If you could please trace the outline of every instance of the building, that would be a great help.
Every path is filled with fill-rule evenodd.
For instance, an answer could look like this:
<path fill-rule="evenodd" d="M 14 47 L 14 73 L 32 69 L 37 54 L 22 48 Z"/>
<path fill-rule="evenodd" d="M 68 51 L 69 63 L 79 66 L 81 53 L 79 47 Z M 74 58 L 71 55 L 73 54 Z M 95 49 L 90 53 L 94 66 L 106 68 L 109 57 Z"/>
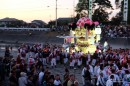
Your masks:
<path fill-rule="evenodd" d="M 44 21 L 40 20 L 33 20 L 31 23 L 36 27 L 41 28 L 45 27 L 47 25 Z"/>
<path fill-rule="evenodd" d="M 59 18 L 57 19 L 58 25 L 67 25 L 75 20 L 73 19 L 75 18 Z"/>
<path fill-rule="evenodd" d="M 0 19 L 0 27 L 20 27 L 25 23 L 27 23 L 22 20 L 19 20 L 14 18 L 10 18 L 6 17 L 7 18 Z"/>

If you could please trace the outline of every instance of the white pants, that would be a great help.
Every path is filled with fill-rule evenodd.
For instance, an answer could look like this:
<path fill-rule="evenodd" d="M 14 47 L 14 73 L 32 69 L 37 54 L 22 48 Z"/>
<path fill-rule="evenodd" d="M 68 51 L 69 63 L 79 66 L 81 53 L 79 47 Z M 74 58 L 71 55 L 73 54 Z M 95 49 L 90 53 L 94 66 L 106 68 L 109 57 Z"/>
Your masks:
<path fill-rule="evenodd" d="M 97 59 L 93 59 L 92 61 L 92 65 L 95 66 L 96 60 Z"/>
<path fill-rule="evenodd" d="M 51 66 L 56 66 L 56 59 L 54 58 L 52 58 L 51 62 Z"/>
<path fill-rule="evenodd" d="M 57 56 L 56 59 L 58 61 L 60 61 L 60 56 Z"/>
<path fill-rule="evenodd" d="M 68 61 L 68 58 L 64 58 L 64 63 L 65 65 Z"/>
<path fill-rule="evenodd" d="M 78 60 L 78 66 L 81 66 L 82 62 L 81 60 Z"/>
<path fill-rule="evenodd" d="M 46 65 L 46 58 L 44 58 L 42 59 L 43 65 Z"/>
<path fill-rule="evenodd" d="M 76 60 L 72 60 L 72 62 L 70 62 L 70 66 L 73 67 L 74 67 L 75 61 Z"/>
<path fill-rule="evenodd" d="M 86 62 L 87 66 L 89 64 L 90 60 L 89 58 Z"/>
<path fill-rule="evenodd" d="M 85 84 L 85 80 L 83 76 L 82 77 L 82 82 L 84 86 Z"/>

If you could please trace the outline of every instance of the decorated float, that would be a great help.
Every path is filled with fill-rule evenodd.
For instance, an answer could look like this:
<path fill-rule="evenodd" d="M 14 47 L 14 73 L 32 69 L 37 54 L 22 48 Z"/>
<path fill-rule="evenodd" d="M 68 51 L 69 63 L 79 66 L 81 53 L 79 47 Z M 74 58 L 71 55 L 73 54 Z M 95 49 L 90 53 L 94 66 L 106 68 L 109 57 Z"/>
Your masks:
<path fill-rule="evenodd" d="M 77 21 L 76 26 L 77 27 L 73 28 L 73 24 L 70 26 L 72 26 L 70 32 L 70 36 L 64 36 L 63 39 L 64 37 L 64 42 L 63 47 L 67 46 L 66 49 L 68 52 L 72 53 L 76 51 L 80 51 L 84 53 L 89 53 L 87 52 L 94 53 L 96 51 L 97 45 L 100 39 L 101 29 L 99 26 L 99 22 L 95 21 L 97 22 L 94 22 L 88 18 L 87 17 L 83 17 L 81 18 Z"/>
<path fill-rule="evenodd" d="M 80 18 L 76 24 L 77 26 L 78 27 L 73 30 L 71 28 L 70 32 L 70 36 L 75 36 L 76 38 L 74 42 L 75 48 L 72 48 L 76 51 L 81 51 L 85 53 L 91 52 L 89 53 L 94 53 L 96 50 L 97 45 L 100 39 L 101 29 L 99 26 L 99 22 L 95 21 L 97 22 L 94 22 L 88 18 L 86 17 L 82 17 L 81 20 Z M 74 39 L 75 38 L 72 38 L 72 44 Z"/>

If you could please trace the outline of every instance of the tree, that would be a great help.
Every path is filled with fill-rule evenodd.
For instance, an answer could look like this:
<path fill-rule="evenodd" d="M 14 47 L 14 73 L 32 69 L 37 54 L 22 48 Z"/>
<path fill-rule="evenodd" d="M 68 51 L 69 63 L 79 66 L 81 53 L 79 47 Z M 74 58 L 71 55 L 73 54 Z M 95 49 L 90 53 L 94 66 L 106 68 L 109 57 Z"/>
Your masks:
<path fill-rule="evenodd" d="M 106 11 L 102 8 L 100 6 L 99 8 L 95 10 L 93 15 L 92 20 L 95 21 L 107 22 L 109 18 L 108 14 L 109 16 L 109 13 L 108 12 L 104 12 Z M 99 17 L 99 15 L 100 15 L 100 16 Z"/>
<path fill-rule="evenodd" d="M 120 19 L 120 16 L 123 21 L 123 10 L 124 4 L 124 0 L 122 0 L 121 4 L 120 5 L 120 0 L 115 0 L 116 6 L 119 8 L 117 9 L 121 9 L 119 13 L 122 15 L 119 16 Z M 130 0 L 128 0 L 128 22 L 126 23 L 130 24 L 130 15 L 129 17 L 130 13 Z M 117 13 L 117 15 L 118 15 L 118 14 Z M 117 17 L 117 18 L 118 18 L 118 17 Z"/>
<path fill-rule="evenodd" d="M 128 24 L 130 24 L 130 15 L 129 17 L 130 13 L 130 0 L 128 0 Z"/>
<path fill-rule="evenodd" d="M 95 2 L 94 3 L 101 7 L 105 9 L 109 8 L 110 9 L 111 8 L 112 10 L 112 5 L 110 1 L 108 0 L 95 0 Z"/>
<path fill-rule="evenodd" d="M 55 21 L 49 21 L 48 23 L 48 27 L 56 26 L 55 25 Z"/>
<path fill-rule="evenodd" d="M 93 3 L 93 10 L 94 8 L 93 13 L 93 19 L 96 20 L 100 20 L 102 22 L 107 21 L 110 13 L 107 12 L 107 9 L 112 9 L 112 6 L 110 1 L 108 0 L 95 0 Z M 87 0 L 79 0 L 79 4 L 78 2 L 76 9 L 77 15 L 82 15 L 85 16 L 86 14 L 83 14 L 84 10 L 88 10 L 87 11 L 86 13 L 88 13 L 89 6 L 88 8 L 89 4 L 89 1 L 88 3 L 89 0 L 85 1 Z M 101 17 L 100 15 L 101 13 Z M 81 17 L 83 16 L 79 16 Z M 105 21 L 104 19 L 105 17 Z"/>
<path fill-rule="evenodd" d="M 117 8 L 115 9 L 120 9 L 120 12 L 116 14 L 116 16 L 111 19 L 112 24 L 117 25 L 119 25 L 123 20 L 123 10 L 124 2 L 122 0 L 120 4 L 119 1 L 120 0 L 115 0 L 115 3 Z"/>
<path fill-rule="evenodd" d="M 122 14 L 124 13 L 120 12 L 118 13 L 117 14 L 117 15 L 111 19 L 112 24 L 117 25 L 118 25 L 122 22 L 123 18 L 123 15 Z"/>
<path fill-rule="evenodd" d="M 76 11 L 78 12 L 82 12 L 82 11 L 87 9 L 87 11 L 89 7 L 88 6 L 89 2 L 85 0 L 79 0 L 79 2 L 76 7 Z"/>
<path fill-rule="evenodd" d="M 85 11 L 89 9 L 89 2 L 86 0 L 79 0 L 79 2 L 76 7 L 76 11 L 79 18 L 85 16 L 88 12 L 89 11 Z"/>

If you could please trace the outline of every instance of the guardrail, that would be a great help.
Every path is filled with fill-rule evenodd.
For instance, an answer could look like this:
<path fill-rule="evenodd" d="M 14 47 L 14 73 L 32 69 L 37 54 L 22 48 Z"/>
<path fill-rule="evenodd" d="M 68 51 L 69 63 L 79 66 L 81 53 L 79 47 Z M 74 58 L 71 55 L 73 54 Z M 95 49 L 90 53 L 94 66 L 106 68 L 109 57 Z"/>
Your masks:
<path fill-rule="evenodd" d="M 0 30 L 17 30 L 26 31 L 24 30 L 29 31 L 50 31 L 50 28 L 10 28 L 4 27 L 0 27 Z"/>

